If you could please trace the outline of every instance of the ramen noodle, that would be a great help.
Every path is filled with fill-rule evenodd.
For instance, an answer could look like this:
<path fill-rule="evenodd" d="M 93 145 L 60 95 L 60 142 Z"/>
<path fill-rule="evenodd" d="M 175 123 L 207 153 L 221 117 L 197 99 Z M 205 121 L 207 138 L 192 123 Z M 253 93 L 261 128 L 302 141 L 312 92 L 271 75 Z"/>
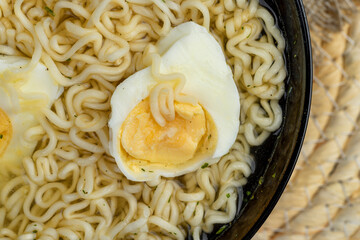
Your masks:
<path fill-rule="evenodd" d="M 35 151 L 22 157 L 20 162 L 2 159 L 0 174 L 0 239 L 184 239 L 189 233 L 195 239 L 200 239 L 203 232 L 212 233 L 215 224 L 225 224 L 233 221 L 242 198 L 241 187 L 246 184 L 247 177 L 254 171 L 255 161 L 250 155 L 250 147 L 261 145 L 269 135 L 280 127 L 282 120 L 282 110 L 278 102 L 284 94 L 286 73 L 283 56 L 285 42 L 270 12 L 255 0 L 197 0 L 88 0 L 58 1 L 15 0 L 0 2 L 0 70 L 0 89 L 8 89 L 13 107 L 30 118 L 32 124 L 22 130 L 3 128 L 9 121 L 0 114 L 0 144 L 8 137 L 20 136 L 25 146 Z M 202 166 L 195 171 L 173 178 L 162 177 L 151 181 L 136 182 L 128 180 L 119 169 L 109 150 L 109 121 L 111 110 L 110 100 L 115 89 L 124 79 L 147 67 L 149 45 L 154 45 L 175 27 L 190 20 L 206 28 L 220 45 L 232 72 L 240 97 L 240 128 L 235 142 L 228 153 L 215 164 Z M 35 74 L 33 87 L 25 87 L 24 79 L 31 79 L 31 71 Z M 40 81 L 39 73 L 45 79 L 51 78 L 56 80 L 47 87 L 48 80 Z M 10 66 L 19 66 L 14 71 Z"/>

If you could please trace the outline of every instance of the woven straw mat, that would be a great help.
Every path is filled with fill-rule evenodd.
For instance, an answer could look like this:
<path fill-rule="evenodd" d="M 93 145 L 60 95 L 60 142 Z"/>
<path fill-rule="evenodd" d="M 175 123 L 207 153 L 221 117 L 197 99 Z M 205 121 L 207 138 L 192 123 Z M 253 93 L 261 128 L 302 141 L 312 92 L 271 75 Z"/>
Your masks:
<path fill-rule="evenodd" d="M 296 168 L 288 185 L 277 205 L 263 226 L 252 240 L 360 240 L 360 109 L 360 13 L 354 13 L 350 22 L 342 24 L 341 31 L 332 33 L 325 31 L 321 34 L 311 33 L 314 52 L 314 71 L 312 108 L 305 140 Z M 328 35 L 327 40 L 323 37 Z"/>

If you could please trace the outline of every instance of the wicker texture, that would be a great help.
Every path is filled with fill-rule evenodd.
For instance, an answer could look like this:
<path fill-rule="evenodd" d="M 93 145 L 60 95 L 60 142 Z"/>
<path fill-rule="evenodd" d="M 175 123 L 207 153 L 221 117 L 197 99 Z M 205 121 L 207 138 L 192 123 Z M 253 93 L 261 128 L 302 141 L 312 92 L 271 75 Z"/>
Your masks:
<path fill-rule="evenodd" d="M 259 240 L 275 239 L 280 240 L 303 240 L 308 239 L 325 240 L 360 239 L 360 108 L 360 13 L 355 13 L 352 17 L 342 18 L 352 23 L 341 22 L 341 31 L 335 33 L 335 29 L 325 29 L 323 25 L 316 25 L 315 29 L 322 29 L 322 32 L 312 31 L 312 42 L 315 53 L 314 80 L 312 106 L 308 128 L 301 156 L 288 186 L 274 210 L 254 239 Z"/>

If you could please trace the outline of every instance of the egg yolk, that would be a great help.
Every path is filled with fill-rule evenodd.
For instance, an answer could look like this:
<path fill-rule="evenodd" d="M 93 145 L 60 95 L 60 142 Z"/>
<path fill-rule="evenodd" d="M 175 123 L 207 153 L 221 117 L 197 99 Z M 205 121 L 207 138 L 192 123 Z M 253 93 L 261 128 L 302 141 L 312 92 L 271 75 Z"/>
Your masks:
<path fill-rule="evenodd" d="M 8 146 L 12 136 L 12 125 L 10 120 L 6 113 L 0 108 L 0 156 L 4 153 L 7 147 Z"/>
<path fill-rule="evenodd" d="M 131 157 L 141 160 L 145 160 L 151 163 L 165 165 L 176 165 L 183 164 L 193 158 L 199 150 L 204 148 L 204 139 L 208 140 L 211 135 L 207 118 L 209 117 L 200 105 L 193 105 L 185 103 L 181 103 L 175 102 L 174 106 L 175 110 L 175 119 L 172 121 L 168 121 L 163 128 L 156 122 L 151 113 L 148 97 L 138 104 L 130 113 L 125 120 L 120 130 L 119 136 L 122 147 Z"/>

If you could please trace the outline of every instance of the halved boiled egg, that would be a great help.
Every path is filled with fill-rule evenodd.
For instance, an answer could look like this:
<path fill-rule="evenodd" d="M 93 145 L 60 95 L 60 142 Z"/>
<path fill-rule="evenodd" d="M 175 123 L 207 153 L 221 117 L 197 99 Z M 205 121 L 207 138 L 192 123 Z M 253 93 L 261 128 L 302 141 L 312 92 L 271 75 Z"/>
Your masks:
<path fill-rule="evenodd" d="M 110 151 L 120 169 L 128 179 L 135 181 L 144 181 L 156 179 L 161 176 L 170 177 L 178 176 L 215 163 L 228 152 L 237 137 L 239 126 L 240 103 L 239 96 L 230 68 L 226 63 L 221 47 L 205 28 L 192 22 L 188 22 L 180 25 L 171 30 L 169 34 L 157 43 L 158 55 L 154 54 L 151 66 L 137 72 L 118 85 L 111 99 L 112 114 L 109 122 L 110 132 Z"/>
<path fill-rule="evenodd" d="M 49 108 L 55 100 L 61 95 L 63 88 L 59 86 L 51 76 L 48 70 L 43 64 L 39 63 L 30 71 L 21 71 L 21 68 L 29 63 L 31 59 L 17 56 L 2 56 L 0 59 L 0 166 L 12 166 L 20 164 L 23 158 L 32 154 L 38 142 L 33 139 L 27 139 L 26 135 L 31 128 L 40 124 L 38 118 L 42 113 L 42 109 Z"/>

